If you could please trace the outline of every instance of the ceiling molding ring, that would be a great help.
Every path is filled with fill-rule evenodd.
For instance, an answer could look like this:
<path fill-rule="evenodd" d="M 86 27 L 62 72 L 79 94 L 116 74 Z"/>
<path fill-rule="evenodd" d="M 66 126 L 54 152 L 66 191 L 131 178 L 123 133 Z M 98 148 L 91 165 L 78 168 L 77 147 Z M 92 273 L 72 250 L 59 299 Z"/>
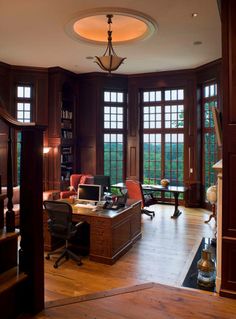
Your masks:
<path fill-rule="evenodd" d="M 106 7 L 102 8 L 96 8 L 78 12 L 65 26 L 65 32 L 72 38 L 77 41 L 84 41 L 93 44 L 99 45 L 107 43 L 107 21 L 106 14 L 113 14 L 112 22 L 112 26 L 113 36 L 112 34 L 113 42 L 117 45 L 122 44 L 126 44 L 147 39 L 153 35 L 158 29 L 158 25 L 154 19 L 144 13 L 134 10 L 124 8 L 112 7 Z"/>

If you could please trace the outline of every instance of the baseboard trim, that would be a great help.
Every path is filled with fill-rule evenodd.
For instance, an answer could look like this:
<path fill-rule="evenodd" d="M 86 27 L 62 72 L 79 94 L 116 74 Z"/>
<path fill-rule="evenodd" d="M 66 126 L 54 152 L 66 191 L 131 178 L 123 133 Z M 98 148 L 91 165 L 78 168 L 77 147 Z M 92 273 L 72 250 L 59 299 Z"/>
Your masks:
<path fill-rule="evenodd" d="M 236 299 L 236 292 L 234 291 L 224 289 L 220 289 L 220 296 L 229 298 L 234 299 Z"/>

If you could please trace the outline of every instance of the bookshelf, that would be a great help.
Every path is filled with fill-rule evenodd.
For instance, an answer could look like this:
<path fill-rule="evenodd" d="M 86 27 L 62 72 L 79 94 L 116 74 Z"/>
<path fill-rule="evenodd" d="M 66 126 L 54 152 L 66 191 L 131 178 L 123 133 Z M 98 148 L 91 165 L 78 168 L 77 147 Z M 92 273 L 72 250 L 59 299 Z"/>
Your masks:
<path fill-rule="evenodd" d="M 49 115 L 48 136 L 46 136 L 46 144 L 52 148 L 52 150 L 48 155 L 48 181 L 45 190 L 68 190 L 70 174 L 76 172 L 78 168 L 75 156 L 77 149 L 76 137 L 77 125 L 76 121 L 77 111 L 77 82 L 74 74 L 58 67 L 49 69 L 49 89 L 51 93 L 49 95 Z"/>
<path fill-rule="evenodd" d="M 61 190 L 64 190 L 68 188 L 69 184 L 70 175 L 74 172 L 74 152 L 75 154 L 74 145 L 74 97 L 71 93 L 71 90 L 66 86 L 64 86 L 62 91 L 61 110 L 61 152 L 60 156 L 61 170 Z"/>

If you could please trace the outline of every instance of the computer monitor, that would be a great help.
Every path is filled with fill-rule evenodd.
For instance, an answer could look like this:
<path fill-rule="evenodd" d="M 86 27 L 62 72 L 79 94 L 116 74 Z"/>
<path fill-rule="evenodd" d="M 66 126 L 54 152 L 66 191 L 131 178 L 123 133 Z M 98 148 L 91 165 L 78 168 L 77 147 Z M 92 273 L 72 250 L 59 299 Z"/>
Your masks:
<path fill-rule="evenodd" d="M 95 175 L 94 178 L 94 184 L 99 185 L 103 186 L 102 187 L 102 195 L 103 197 L 104 193 L 110 192 L 110 176 L 102 175 Z"/>
<path fill-rule="evenodd" d="M 101 185 L 87 184 L 79 184 L 78 187 L 78 197 L 79 201 L 90 202 L 97 202 L 101 200 Z"/>

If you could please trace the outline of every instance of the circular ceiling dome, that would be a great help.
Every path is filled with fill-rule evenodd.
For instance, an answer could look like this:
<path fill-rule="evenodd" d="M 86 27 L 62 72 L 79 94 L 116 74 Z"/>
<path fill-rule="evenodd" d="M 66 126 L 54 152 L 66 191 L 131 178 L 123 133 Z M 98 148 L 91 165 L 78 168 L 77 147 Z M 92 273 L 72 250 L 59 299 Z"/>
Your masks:
<path fill-rule="evenodd" d="M 66 24 L 66 32 L 74 38 L 100 44 L 107 42 L 107 33 L 108 29 L 107 18 L 107 14 L 113 14 L 111 27 L 112 33 L 112 41 L 117 44 L 131 42 L 138 40 L 145 39 L 151 36 L 157 28 L 156 22 L 149 17 L 139 12 L 131 10 L 118 8 L 100 8 L 80 13 Z"/>

